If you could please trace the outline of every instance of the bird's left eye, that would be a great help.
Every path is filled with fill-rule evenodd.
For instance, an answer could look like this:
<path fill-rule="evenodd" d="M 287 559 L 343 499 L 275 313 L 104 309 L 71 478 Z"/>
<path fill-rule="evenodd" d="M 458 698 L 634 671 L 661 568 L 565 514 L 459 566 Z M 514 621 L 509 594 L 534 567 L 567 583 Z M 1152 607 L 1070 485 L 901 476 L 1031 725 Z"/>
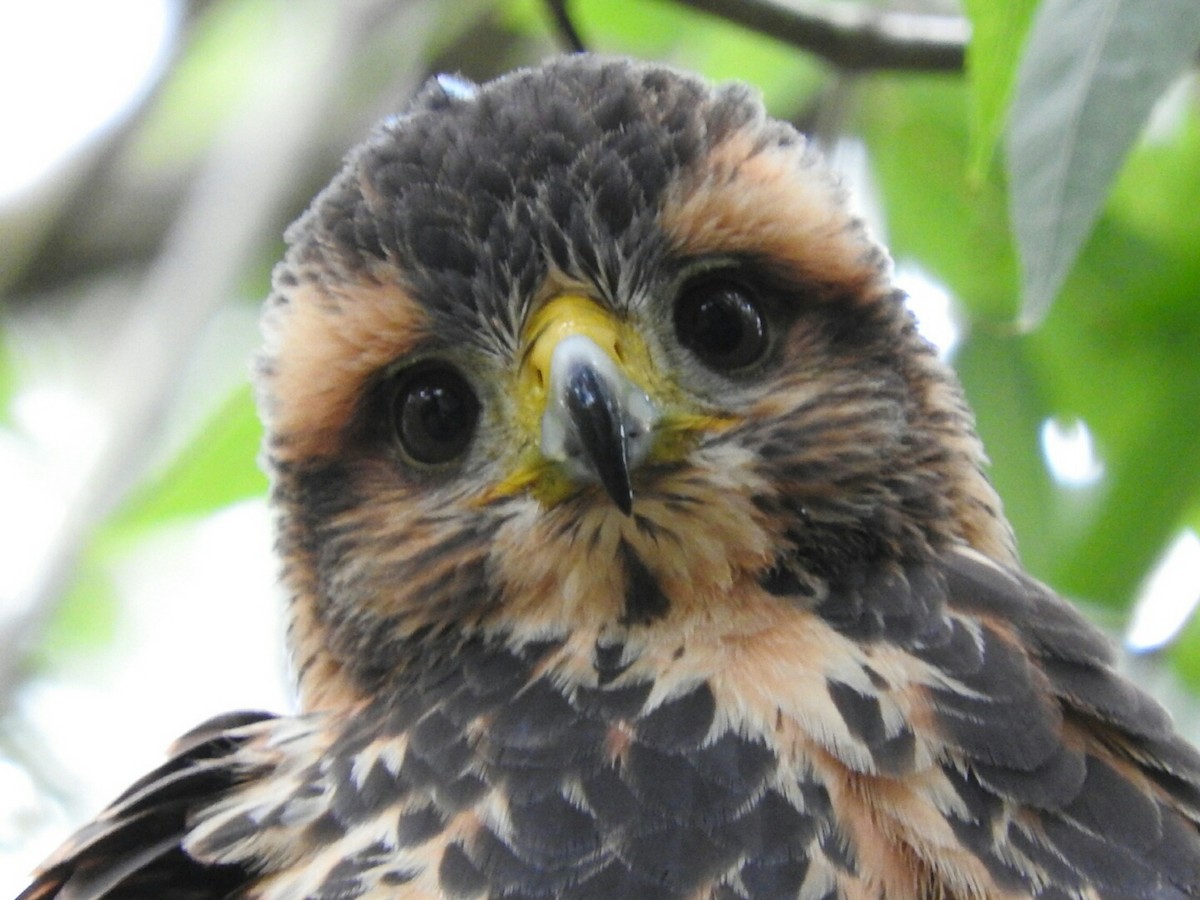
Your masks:
<path fill-rule="evenodd" d="M 769 346 L 767 324 L 756 294 L 748 287 L 736 281 L 720 279 L 705 279 L 684 287 L 676 301 L 674 320 L 677 337 L 682 345 L 696 355 L 701 362 L 716 372 L 733 372 L 746 368 L 761 360 Z"/>
<path fill-rule="evenodd" d="M 441 362 L 423 364 L 401 374 L 397 379 L 391 407 L 392 427 L 402 450 L 414 461 L 429 465 L 451 462 L 465 452 L 473 435 L 479 416 L 479 402 L 465 378 L 451 366 Z"/>

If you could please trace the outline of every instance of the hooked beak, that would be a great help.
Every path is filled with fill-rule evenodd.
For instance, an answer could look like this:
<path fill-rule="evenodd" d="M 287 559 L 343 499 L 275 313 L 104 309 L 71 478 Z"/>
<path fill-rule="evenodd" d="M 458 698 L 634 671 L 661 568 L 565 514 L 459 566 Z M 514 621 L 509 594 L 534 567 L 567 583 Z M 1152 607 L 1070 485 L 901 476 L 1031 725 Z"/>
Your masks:
<path fill-rule="evenodd" d="M 526 490 L 548 507 L 561 502 L 587 484 L 599 485 L 623 515 L 630 516 L 635 502 L 634 473 L 649 457 L 660 463 L 684 459 L 703 435 L 726 430 L 736 420 L 720 414 L 689 410 L 656 368 L 636 329 L 617 319 L 597 302 L 582 295 L 564 294 L 552 298 L 532 314 L 522 333 L 522 352 L 513 387 L 514 421 L 521 448 L 510 473 L 480 496 L 483 502 Z"/>
<path fill-rule="evenodd" d="M 528 437 L 527 450 L 517 468 L 493 490 L 492 496 L 527 489 L 547 505 L 557 504 L 583 485 L 598 484 L 627 517 L 635 507 L 632 474 L 650 452 L 660 418 L 659 408 L 629 374 L 630 367 L 646 370 L 629 329 L 593 300 L 577 294 L 562 294 L 549 301 L 531 316 L 522 337 L 523 350 L 515 387 L 518 428 Z M 627 359 L 622 350 L 634 346 L 635 359 Z"/>
<path fill-rule="evenodd" d="M 633 383 L 591 337 L 575 333 L 561 340 L 551 354 L 548 397 L 541 425 L 541 450 L 544 458 L 561 463 L 574 480 L 598 481 L 621 512 L 630 515 L 634 497 L 630 470 L 641 463 L 649 452 L 658 411 L 646 393 Z"/>

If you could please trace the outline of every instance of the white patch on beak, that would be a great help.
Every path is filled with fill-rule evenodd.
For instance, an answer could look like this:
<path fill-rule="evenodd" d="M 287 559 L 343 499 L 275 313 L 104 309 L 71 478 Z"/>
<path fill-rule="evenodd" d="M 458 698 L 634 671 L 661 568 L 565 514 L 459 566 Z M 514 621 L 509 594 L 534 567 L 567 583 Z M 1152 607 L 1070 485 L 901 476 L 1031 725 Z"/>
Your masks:
<path fill-rule="evenodd" d="M 623 454 L 628 471 L 635 469 L 648 455 L 660 414 L 650 397 L 624 374 L 613 359 L 590 337 L 577 334 L 564 337 L 553 350 L 550 363 L 546 406 L 542 417 L 540 450 L 546 459 L 560 463 L 572 479 L 588 482 L 605 481 L 596 468 L 596 447 L 586 447 L 580 430 L 579 405 L 582 378 L 595 385 L 610 413 L 613 436 Z"/>

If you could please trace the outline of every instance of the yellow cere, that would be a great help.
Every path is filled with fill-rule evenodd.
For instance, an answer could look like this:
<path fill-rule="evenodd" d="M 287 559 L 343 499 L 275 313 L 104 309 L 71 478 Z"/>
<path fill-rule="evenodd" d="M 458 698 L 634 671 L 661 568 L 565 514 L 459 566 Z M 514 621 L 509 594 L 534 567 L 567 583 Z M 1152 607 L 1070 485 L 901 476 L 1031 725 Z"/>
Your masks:
<path fill-rule="evenodd" d="M 559 466 L 543 458 L 540 451 L 540 428 L 547 400 L 550 366 L 554 350 L 563 339 L 575 335 L 586 336 L 602 349 L 631 381 L 646 392 L 663 413 L 650 459 L 656 462 L 682 458 L 701 432 L 721 431 L 733 424 L 732 418 L 689 412 L 682 390 L 653 363 L 643 338 L 630 323 L 619 320 L 593 299 L 575 293 L 556 296 L 535 311 L 526 324 L 522 340 L 523 354 L 516 375 L 515 391 L 517 427 L 525 445 L 511 474 L 483 495 L 482 502 L 528 489 L 546 506 L 559 502 L 578 489 Z"/>
<path fill-rule="evenodd" d="M 536 311 L 527 322 L 523 338 L 523 356 L 518 374 L 517 393 L 520 423 L 523 431 L 536 443 L 542 415 L 545 409 L 550 366 L 554 350 L 564 338 L 575 335 L 587 336 L 610 357 L 634 383 L 655 397 L 654 385 L 648 383 L 653 370 L 641 338 L 626 324 L 618 321 L 595 301 L 582 295 L 566 294 L 552 299 Z"/>
<path fill-rule="evenodd" d="M 559 296 L 546 303 L 531 316 L 525 328 L 524 343 L 527 348 L 522 368 L 535 374 L 540 382 L 548 371 L 553 350 L 563 338 L 574 335 L 588 336 L 610 355 L 615 362 L 619 362 L 618 345 L 618 322 L 596 302 L 584 296 L 567 294 Z"/>

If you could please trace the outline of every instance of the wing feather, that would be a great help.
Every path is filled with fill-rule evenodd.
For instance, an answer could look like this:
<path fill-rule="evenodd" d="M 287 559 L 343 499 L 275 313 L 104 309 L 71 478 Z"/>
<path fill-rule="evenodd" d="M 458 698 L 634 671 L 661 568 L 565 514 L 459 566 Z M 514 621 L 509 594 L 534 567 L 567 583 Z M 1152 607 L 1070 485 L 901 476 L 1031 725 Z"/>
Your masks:
<path fill-rule="evenodd" d="M 1200 897 L 1200 755 L 1175 733 L 1166 710 L 1116 671 L 1111 643 L 1070 605 L 1032 578 L 1003 568 L 970 550 L 955 550 L 943 556 L 946 616 L 961 616 L 978 623 L 984 660 L 968 676 L 931 694 L 939 729 L 953 750 L 956 791 L 973 794 L 963 831 L 976 836 L 971 849 L 987 861 L 1017 858 L 1045 884 L 1072 894 L 1090 889 L 1105 897 Z M 979 792 L 995 799 L 980 804 Z"/>
<path fill-rule="evenodd" d="M 189 829 L 192 814 L 253 774 L 239 760 L 237 750 L 275 718 L 267 713 L 237 713 L 212 719 L 176 742 L 170 760 L 135 783 L 93 821 L 83 827 L 46 861 L 18 900 L 117 900 L 169 895 L 180 900 L 205 900 L 225 897 L 251 877 L 241 866 L 203 864 L 187 854 L 181 845 Z"/>

